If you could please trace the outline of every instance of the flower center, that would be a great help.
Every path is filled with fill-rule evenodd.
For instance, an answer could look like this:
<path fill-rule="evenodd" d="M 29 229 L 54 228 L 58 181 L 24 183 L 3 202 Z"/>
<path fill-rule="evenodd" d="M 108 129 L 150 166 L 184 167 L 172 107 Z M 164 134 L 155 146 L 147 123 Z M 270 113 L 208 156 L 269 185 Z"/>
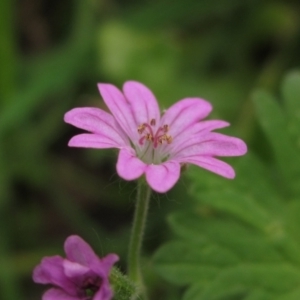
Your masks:
<path fill-rule="evenodd" d="M 81 287 L 84 292 L 84 296 L 83 300 L 92 300 L 94 295 L 98 291 L 100 287 L 102 282 L 101 278 L 97 277 L 98 278 L 87 278 L 83 283 L 82 287 Z"/>
<path fill-rule="evenodd" d="M 168 124 L 166 124 L 156 130 L 156 132 L 153 130 L 156 124 L 156 120 L 155 119 L 151 119 L 150 124 L 146 123 L 144 123 L 138 126 L 138 132 L 141 136 L 140 140 L 139 138 L 139 144 L 143 146 L 145 141 L 148 141 L 152 143 L 154 148 L 157 148 L 157 146 L 163 144 L 164 142 L 168 144 L 170 144 L 173 140 L 172 136 L 168 135 L 167 133 L 170 129 Z"/>
<path fill-rule="evenodd" d="M 157 128 L 155 119 L 151 119 L 149 123 L 144 123 L 138 126 L 137 130 L 141 137 L 139 138 L 138 142 L 141 147 L 140 149 L 135 149 L 137 150 L 137 154 L 140 159 L 146 163 L 151 164 L 159 164 L 167 160 L 169 156 L 167 147 L 157 147 L 160 145 L 166 144 L 171 144 L 173 140 L 172 136 L 168 134 L 170 128 L 168 124 L 165 124 Z"/>

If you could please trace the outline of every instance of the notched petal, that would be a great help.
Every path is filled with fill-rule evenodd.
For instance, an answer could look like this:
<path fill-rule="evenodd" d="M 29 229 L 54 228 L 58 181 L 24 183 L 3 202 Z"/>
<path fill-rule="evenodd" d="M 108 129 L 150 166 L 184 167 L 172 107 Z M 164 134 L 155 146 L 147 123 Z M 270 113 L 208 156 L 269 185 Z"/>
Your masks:
<path fill-rule="evenodd" d="M 96 264 L 100 260 L 91 247 L 83 239 L 76 235 L 72 235 L 67 238 L 64 244 L 64 249 L 67 256 L 67 259 L 71 261 L 76 262 L 84 266 L 90 267 L 91 265 Z"/>
<path fill-rule="evenodd" d="M 119 148 L 125 145 L 126 145 L 124 141 L 122 145 L 118 143 L 117 142 L 109 137 L 98 134 L 91 134 L 85 133 L 87 134 L 80 134 L 75 136 L 71 138 L 68 144 L 69 147 L 73 147 L 92 148 L 100 149 L 115 148 Z"/>
<path fill-rule="evenodd" d="M 95 134 L 104 139 L 110 140 L 116 145 L 123 145 L 129 142 L 126 136 L 122 130 L 116 122 L 113 116 L 100 109 L 96 108 L 84 107 L 86 108 L 75 108 L 66 113 L 64 119 L 65 122 L 84 130 L 88 131 Z M 77 145 L 77 147 L 90 147 L 87 145 Z"/>
<path fill-rule="evenodd" d="M 56 288 L 52 288 L 48 290 L 43 294 L 42 300 L 78 300 L 78 297 L 72 296 L 68 294 L 64 291 L 60 289 Z"/>
<path fill-rule="evenodd" d="M 153 118 L 158 123 L 160 118 L 160 113 L 158 104 L 156 99 L 151 90 L 144 85 L 138 82 L 134 81 L 127 81 L 123 87 L 124 94 L 130 104 L 135 120 L 138 125 L 141 124 L 150 122 Z"/>
<path fill-rule="evenodd" d="M 132 140 L 137 136 L 136 128 L 139 125 L 135 123 L 133 115 L 130 106 L 125 97 L 118 88 L 117 89 L 114 85 L 101 83 L 97 85 L 105 103 L 121 127 Z"/>
<path fill-rule="evenodd" d="M 146 168 L 146 164 L 144 163 L 138 158 L 136 156 L 133 152 L 134 152 L 133 149 L 121 149 L 118 158 L 117 167 L 117 171 L 120 177 L 121 177 L 126 180 L 134 180 L 140 177 L 144 172 Z"/>
<path fill-rule="evenodd" d="M 235 172 L 233 168 L 228 164 L 222 161 L 212 157 L 207 157 L 203 156 L 195 157 L 185 157 L 182 162 L 193 164 L 210 171 L 228 179 L 233 179 L 235 176 Z"/>
<path fill-rule="evenodd" d="M 164 193 L 171 189 L 175 184 L 178 180 L 180 176 L 180 165 L 178 162 L 174 161 L 168 161 L 159 165 L 149 165 L 147 166 L 146 175 L 146 179 L 151 188 L 157 192 L 162 193 Z"/>
<path fill-rule="evenodd" d="M 186 98 L 176 103 L 169 108 L 162 117 L 161 124 L 168 124 L 170 127 L 170 133 L 174 138 L 181 133 L 187 130 L 191 126 L 202 119 L 208 116 L 212 109 L 212 105 L 208 101 L 198 98 Z"/>

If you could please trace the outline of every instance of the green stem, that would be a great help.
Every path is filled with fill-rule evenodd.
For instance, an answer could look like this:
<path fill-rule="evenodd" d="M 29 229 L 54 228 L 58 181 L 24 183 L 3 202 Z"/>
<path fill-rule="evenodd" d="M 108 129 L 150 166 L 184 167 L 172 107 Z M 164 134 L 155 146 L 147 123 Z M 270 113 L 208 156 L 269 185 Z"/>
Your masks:
<path fill-rule="evenodd" d="M 140 267 L 140 256 L 142 243 L 146 220 L 149 203 L 151 193 L 151 189 L 145 182 L 143 178 L 140 178 L 138 184 L 137 199 L 134 217 L 132 230 L 130 243 L 129 247 L 128 264 L 128 274 L 130 279 L 140 288 L 141 292 L 144 296 L 144 299 L 146 299 L 144 285 Z"/>

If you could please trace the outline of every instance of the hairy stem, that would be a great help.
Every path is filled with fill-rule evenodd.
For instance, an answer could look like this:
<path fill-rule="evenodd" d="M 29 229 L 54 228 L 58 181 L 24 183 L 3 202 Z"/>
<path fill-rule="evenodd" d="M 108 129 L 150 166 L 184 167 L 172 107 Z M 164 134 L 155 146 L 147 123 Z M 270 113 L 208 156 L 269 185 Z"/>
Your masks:
<path fill-rule="evenodd" d="M 129 247 L 128 264 L 128 274 L 130 279 L 139 287 L 141 291 L 141 295 L 143 295 L 143 299 L 146 299 L 145 289 L 141 272 L 140 260 L 142 243 L 145 227 L 148 209 L 150 199 L 151 191 L 150 187 L 146 184 L 143 178 L 140 178 L 138 184 L 137 198 L 134 217 L 132 229 L 131 238 Z"/>

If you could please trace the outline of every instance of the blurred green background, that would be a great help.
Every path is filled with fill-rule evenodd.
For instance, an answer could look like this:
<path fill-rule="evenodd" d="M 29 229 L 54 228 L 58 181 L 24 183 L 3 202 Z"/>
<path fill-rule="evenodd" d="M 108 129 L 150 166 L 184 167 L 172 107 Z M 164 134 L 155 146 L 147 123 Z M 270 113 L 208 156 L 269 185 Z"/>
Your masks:
<path fill-rule="evenodd" d="M 33 284 L 31 277 L 32 268 L 46 255 L 63 254 L 63 242 L 69 234 L 78 234 L 91 244 L 100 255 L 115 251 L 121 256 L 120 269 L 126 270 L 126 253 L 135 198 L 135 183 L 122 181 L 115 172 L 116 151 L 67 148 L 67 142 L 78 130 L 62 122 L 65 111 L 78 106 L 105 107 L 96 88 L 96 82 L 109 82 L 121 87 L 124 81 L 131 79 L 143 82 L 155 93 L 162 109 L 186 96 L 198 96 L 211 101 L 215 109 L 210 117 L 229 120 L 233 126 L 223 132 L 244 138 L 250 149 L 250 158 L 236 158 L 228 160 L 237 168 L 237 181 L 229 181 L 195 168 L 188 170 L 174 189 L 166 195 L 153 194 L 144 249 L 144 266 L 152 299 L 264 299 L 300 299 L 299 293 L 280 297 L 282 290 L 269 294 L 247 286 L 246 292 L 234 289 L 230 293 L 202 294 L 217 279 L 218 273 L 204 278 L 199 275 L 199 283 L 169 277 L 174 270 L 164 269 L 164 252 L 173 251 L 172 245 L 160 248 L 153 263 L 152 254 L 167 241 L 174 239 L 174 232 L 181 230 L 183 237 L 190 233 L 176 227 L 177 218 L 190 221 L 190 217 L 173 215 L 167 225 L 166 218 L 172 211 L 201 212 L 197 218 L 209 223 L 199 227 L 199 232 L 205 228 L 215 228 L 213 236 L 237 232 L 223 225 L 234 218 L 246 226 L 256 226 L 267 234 L 286 230 L 281 225 L 256 218 L 249 199 L 243 200 L 255 185 L 253 200 L 270 199 L 264 209 L 271 217 L 280 215 L 287 200 L 300 201 L 299 196 L 299 157 L 300 80 L 295 72 L 300 65 L 300 2 L 296 0 L 144 0 L 0 0 L 0 279 L 0 298 L 4 300 L 39 300 L 45 287 Z M 298 241 L 291 248 L 292 265 L 300 263 L 299 233 L 300 222 L 290 225 Z M 282 122 L 279 110 L 285 102 L 282 92 L 287 99 L 292 99 L 289 112 Z M 238 231 L 232 240 L 238 240 L 243 235 L 249 243 L 253 234 L 246 231 Z M 300 270 L 292 284 L 288 289 L 294 290 L 300 287 Z M 283 124 L 292 119 L 293 112 L 298 112 L 285 131 Z M 226 256 L 223 265 L 229 266 L 235 262 Z M 230 209 L 223 204 L 237 198 Z M 294 148 L 290 151 L 282 148 L 291 142 Z M 179 259 L 190 250 L 183 249 L 178 254 Z M 194 288 L 186 293 L 186 286 L 192 283 Z M 269 239 L 264 234 L 261 238 L 262 243 Z M 251 205 L 238 208 L 240 203 Z M 242 268 L 238 274 L 249 272 Z M 284 239 L 283 246 L 291 245 Z M 218 189 L 218 195 L 209 194 Z M 299 211 L 292 206 L 291 212 Z M 237 275 L 231 278 L 236 283 Z M 223 290 L 216 285 L 214 289 Z"/>

